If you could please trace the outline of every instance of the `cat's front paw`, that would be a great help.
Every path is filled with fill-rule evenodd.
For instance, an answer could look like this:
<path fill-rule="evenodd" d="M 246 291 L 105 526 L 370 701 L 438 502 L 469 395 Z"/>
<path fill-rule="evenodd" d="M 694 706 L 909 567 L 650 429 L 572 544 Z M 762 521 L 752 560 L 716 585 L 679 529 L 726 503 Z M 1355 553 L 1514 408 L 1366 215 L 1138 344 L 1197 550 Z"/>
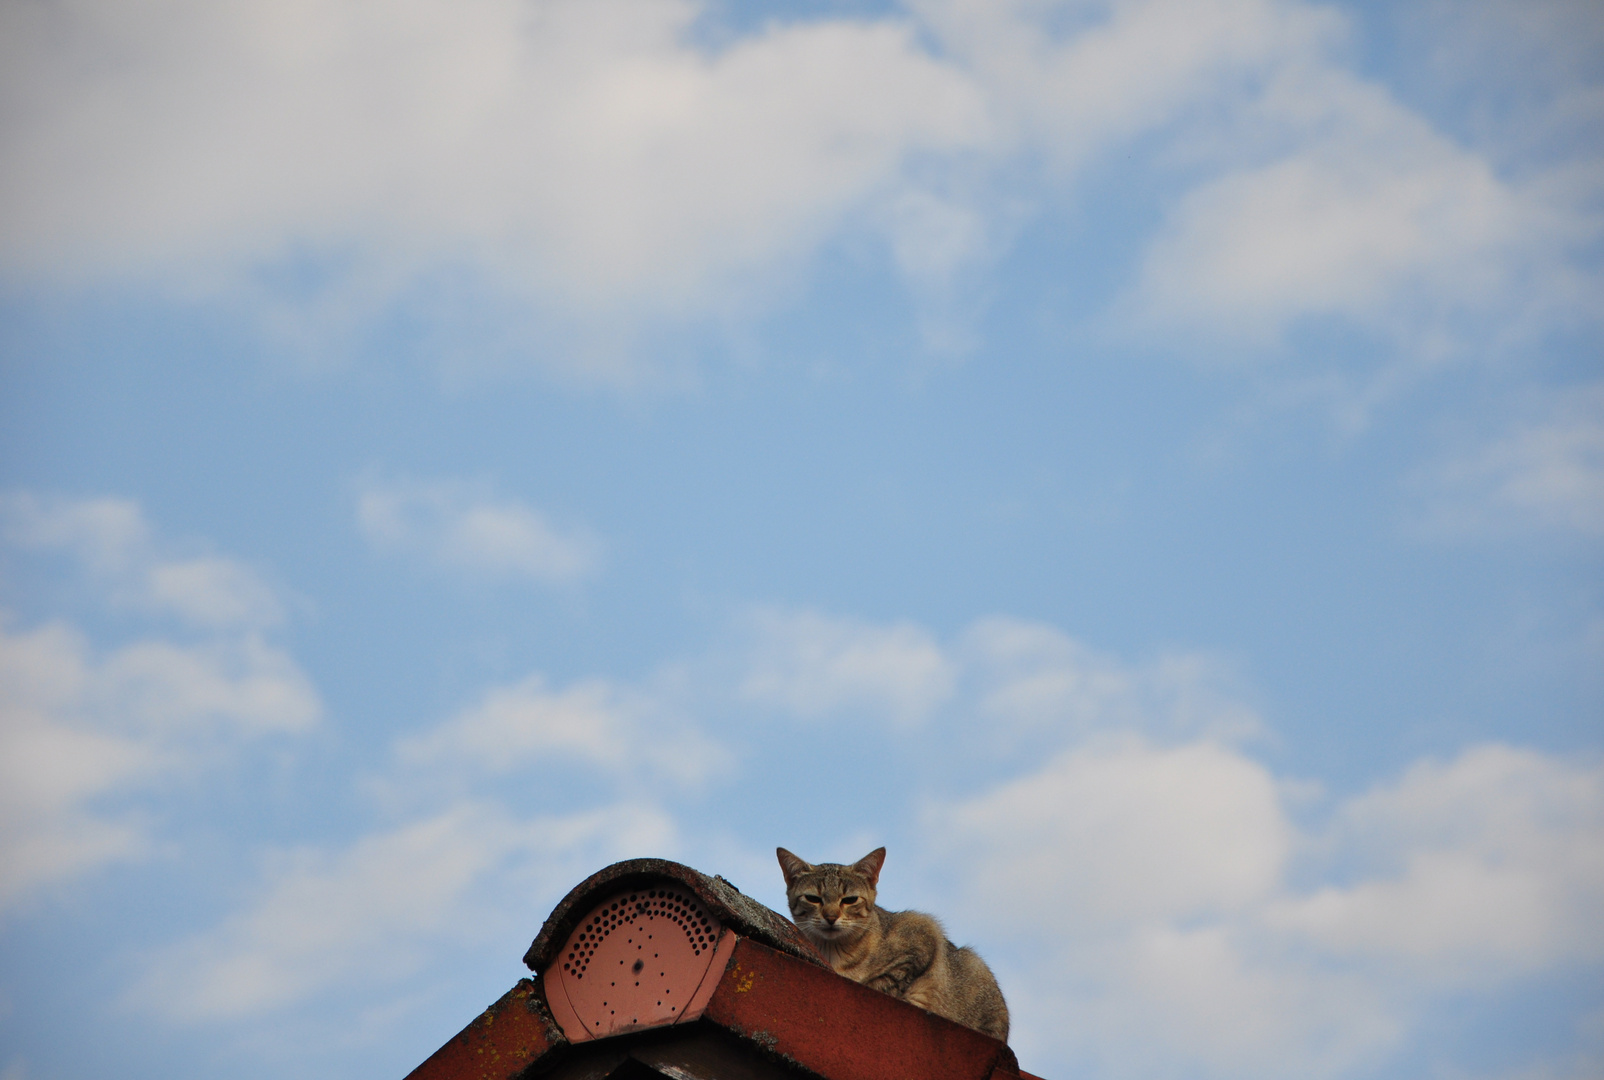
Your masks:
<path fill-rule="evenodd" d="M 866 985 L 890 996 L 902 998 L 911 982 L 911 978 L 906 973 L 894 971 L 883 973 L 867 980 Z"/>

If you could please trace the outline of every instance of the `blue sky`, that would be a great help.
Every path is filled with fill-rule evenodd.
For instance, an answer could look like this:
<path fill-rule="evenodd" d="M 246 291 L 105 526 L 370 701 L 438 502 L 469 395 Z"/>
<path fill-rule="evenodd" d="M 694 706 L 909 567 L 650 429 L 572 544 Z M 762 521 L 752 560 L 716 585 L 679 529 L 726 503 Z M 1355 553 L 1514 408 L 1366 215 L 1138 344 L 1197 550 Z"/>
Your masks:
<path fill-rule="evenodd" d="M 1604 1071 L 1604 372 L 1600 366 L 1604 22 L 1591 2 L 1319 4 L 1278 0 L 720 4 L 642 0 L 219 4 L 39 0 L 0 11 L 0 897 L 0 1079 L 90 1075 L 401 1076 L 510 985 L 542 917 L 574 882 L 619 857 L 676 857 L 782 907 L 776 844 L 822 862 L 889 846 L 883 903 L 933 911 L 998 970 L 1023 1065 L 1045 1077 L 1283 1077 L 1579 1080 Z"/>

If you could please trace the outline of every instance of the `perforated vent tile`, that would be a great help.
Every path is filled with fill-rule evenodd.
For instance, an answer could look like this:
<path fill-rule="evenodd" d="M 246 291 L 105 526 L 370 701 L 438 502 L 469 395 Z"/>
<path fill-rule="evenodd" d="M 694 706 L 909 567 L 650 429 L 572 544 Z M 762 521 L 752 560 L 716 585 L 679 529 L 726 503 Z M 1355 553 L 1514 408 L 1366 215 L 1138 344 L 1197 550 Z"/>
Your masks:
<path fill-rule="evenodd" d="M 677 1022 L 685 1013 L 708 972 L 723 928 L 696 899 L 681 887 L 666 884 L 662 887 L 630 891 L 609 898 L 582 917 L 545 976 L 549 988 L 563 992 L 576 1020 L 590 1038 Z"/>

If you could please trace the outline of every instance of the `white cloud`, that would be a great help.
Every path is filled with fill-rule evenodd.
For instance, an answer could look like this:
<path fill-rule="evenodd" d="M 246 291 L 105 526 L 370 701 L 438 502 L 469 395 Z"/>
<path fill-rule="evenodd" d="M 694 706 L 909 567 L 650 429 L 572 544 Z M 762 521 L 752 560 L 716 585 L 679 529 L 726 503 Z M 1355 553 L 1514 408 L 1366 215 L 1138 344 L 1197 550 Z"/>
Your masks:
<path fill-rule="evenodd" d="M 978 621 L 966 630 L 954 652 L 965 666 L 975 695 L 974 708 L 990 722 L 995 735 L 1047 729 L 1080 734 L 1121 729 L 1167 736 L 1206 733 L 1222 738 L 1239 738 L 1262 731 L 1257 715 L 1241 701 L 1241 690 L 1233 685 L 1227 667 L 1218 660 L 1194 654 L 1168 654 L 1138 668 L 1091 649 L 1048 624 L 994 616 Z"/>
<path fill-rule="evenodd" d="M 224 558 L 165 562 L 137 504 L 121 500 L 44 499 L 25 493 L 6 497 L 0 508 L 4 539 L 13 550 L 66 550 L 115 601 L 178 614 L 202 630 L 201 640 L 179 642 L 156 636 L 135 637 L 105 649 L 94 647 L 80 629 L 61 621 L 21 630 L 0 622 L 0 909 L 12 908 L 51 886 L 115 861 L 138 858 L 152 846 L 155 825 L 146 804 L 151 793 L 207 767 L 248 741 L 268 735 L 305 732 L 322 713 L 318 694 L 290 655 L 264 641 L 255 626 L 277 619 L 280 608 L 272 592 L 251 572 Z"/>
<path fill-rule="evenodd" d="M 23 490 L 0 497 L 0 522 L 6 542 L 18 548 L 36 550 L 69 550 L 89 569 L 109 573 L 125 572 L 136 554 L 149 548 L 150 529 L 137 502 L 114 498 L 78 499 L 43 497 Z"/>
<path fill-rule="evenodd" d="M 1453 357 L 1527 344 L 1542 330 L 1577 318 L 1597 319 L 1598 274 L 1585 268 L 1587 247 L 1604 226 L 1595 209 L 1599 174 L 1594 128 L 1604 112 L 1594 73 L 1576 60 L 1597 30 L 1584 16 L 1548 3 L 1492 12 L 1498 5 L 1449 5 L 1422 17 L 1428 23 L 1488 23 L 1489 54 L 1457 62 L 1461 89 L 1484 83 L 1493 60 L 1510 56 L 1507 24 L 1517 23 L 1531 70 L 1499 70 L 1500 101 L 1525 100 L 1517 133 L 1557 124 L 1569 133 L 1539 156 L 1507 141 L 1474 145 L 1448 133 L 1352 65 L 1354 24 L 1332 6 L 1270 0 L 1137 0 L 1085 5 L 928 0 L 913 6 L 986 93 L 996 116 L 1017 137 L 995 142 L 997 165 L 1027 147 L 1072 182 L 1081 168 L 1144 137 L 1157 148 L 1157 171 L 1130 180 L 1164 187 L 1164 218 L 1155 234 L 1126 241 L 1144 248 L 1137 281 L 1105 321 L 1116 336 L 1159 340 L 1214 359 L 1280 352 L 1297 329 L 1334 323 L 1378 337 L 1391 348 L 1361 399 L 1390 397 L 1413 375 Z M 1419 65 L 1443 61 L 1441 35 L 1419 42 L 1399 80 L 1420 91 Z M 1063 195 L 1030 183 L 1023 188 L 1050 200 Z M 1527 100 L 1537 86 L 1558 100 Z"/>
<path fill-rule="evenodd" d="M 161 640 L 138 641 L 116 650 L 103 662 L 94 689 L 87 695 L 101 715 L 113 715 L 151 731 L 162 729 L 184 731 L 223 722 L 247 733 L 303 731 L 315 721 L 320 710 L 315 692 L 291 657 L 251 636 L 237 641 L 223 641 L 200 646 L 180 646 Z"/>
<path fill-rule="evenodd" d="M 1516 424 L 1501 437 L 1415 476 L 1412 486 L 1423 492 L 1426 507 L 1419 524 L 1423 532 L 1440 535 L 1503 534 L 1552 529 L 1592 537 L 1604 536 L 1604 387 L 1596 384 L 1560 393 L 1544 405 L 1539 414 Z"/>
<path fill-rule="evenodd" d="M 1168 653 L 1140 666 L 1095 651 L 1048 624 L 997 616 L 977 620 L 946 645 L 914 622 L 879 624 L 810 611 L 767 608 L 750 613 L 741 623 L 744 638 L 737 677 L 738 699 L 768 706 L 802 719 L 848 715 L 870 723 L 887 722 L 899 727 L 965 718 L 956 734 L 974 743 L 971 749 L 996 757 L 1112 731 L 1140 731 L 1164 740 L 1207 734 L 1229 741 L 1262 733 L 1262 725 L 1224 661 L 1197 654 Z"/>
<path fill-rule="evenodd" d="M 1067 914 L 1082 923 L 1141 922 L 1157 917 L 1189 918 L 1233 911 L 1265 895 L 1277 883 L 1290 850 L 1291 828 L 1281 813 L 1275 782 L 1262 766 L 1229 749 L 1206 743 L 1159 748 L 1140 741 L 1122 740 L 1065 751 L 1037 772 L 938 815 L 933 831 L 977 852 L 976 875 L 1017 900 L 1030 925 L 1054 925 Z"/>
<path fill-rule="evenodd" d="M 1595 914 L 1604 907 L 1604 769 L 1500 745 L 1474 747 L 1450 762 L 1421 761 L 1399 780 L 1352 800 L 1341 808 L 1328 840 L 1350 859 L 1361 860 L 1369 875 L 1350 884 L 1328 886 L 1273 906 L 1267 917 L 1271 926 L 1300 933 L 1335 955 L 1375 957 L 1430 981 L 1465 985 L 1555 965 L 1604 961 L 1604 933 Z"/>
<path fill-rule="evenodd" d="M 156 605 L 174 611 L 194 623 L 215 626 L 272 624 L 282 618 L 282 610 L 274 593 L 255 573 L 231 560 L 215 557 L 161 563 L 151 568 L 147 580 L 148 595 Z"/>
<path fill-rule="evenodd" d="M 0 234 L 12 278 L 84 281 L 119 275 L 254 295 L 272 321 L 364 325 L 400 302 L 425 323 L 447 323 L 442 352 L 472 335 L 526 336 L 538 325 L 544 363 L 601 379 L 636 380 L 640 361 L 613 355 L 643 318 L 738 318 L 770 306 L 832 239 L 872 231 L 920 298 L 931 342 L 962 345 L 977 290 L 966 275 L 995 257 L 1032 207 L 1066 200 L 1082 170 L 1142 138 L 1156 137 L 1179 172 L 1135 178 L 1139 184 L 1185 183 L 1147 254 L 1140 284 L 1121 317 L 1140 327 L 1211 333 L 1233 343 L 1273 343 L 1306 318 L 1349 319 L 1439 357 L 1457 345 L 1443 336 L 1496 300 L 1504 323 L 1530 311 L 1587 310 L 1593 285 L 1571 254 L 1598 226 L 1583 210 L 1597 181 L 1570 157 L 1515 179 L 1486 149 L 1457 144 L 1350 68 L 1346 21 L 1330 7 L 1288 0 L 1121 0 L 1091 4 L 918 0 L 889 18 L 811 18 L 722 32 L 710 7 L 692 0 L 410 1 L 373 7 L 350 0 L 288 0 L 265 11 L 248 6 L 145 1 L 6 6 L 0 14 L 0 97 L 10 103 Z M 279 272 L 287 262 L 319 267 L 312 275 Z"/>
<path fill-rule="evenodd" d="M 680 0 L 407 2 L 376 8 L 342 0 L 295 0 L 266 11 L 201 3 L 81 4 L 61 9 L 8 8 L 5 99 L 16 104 L 5 156 L 11 161 L 0 227 L 13 271 L 77 275 L 157 263 L 247 268 L 300 245 L 388 262 L 381 279 L 466 260 L 484 266 L 513 294 L 584 305 L 631 297 L 656 308 L 716 303 L 716 289 L 809 245 L 846 210 L 893 184 L 911 154 L 973 146 L 984 131 L 984 109 L 967 81 L 923 53 L 903 23 L 836 20 L 774 26 L 710 51 L 692 43 L 701 5 Z"/>
<path fill-rule="evenodd" d="M 974 798 L 931 808 L 928 841 L 959 867 L 957 908 L 972 925 L 985 924 L 1010 975 L 1022 1039 L 1037 1052 L 1094 1056 L 1121 1075 L 1164 1076 L 1181 1067 L 1199 1076 L 1337 1075 L 1393 1047 L 1438 994 L 1498 986 L 1536 971 L 1599 963 L 1604 947 L 1594 916 L 1604 898 L 1604 768 L 1496 745 L 1475 747 L 1446 763 L 1422 762 L 1398 780 L 1337 805 L 1323 830 L 1298 829 L 1286 807 L 1285 784 L 1239 750 L 1207 741 L 1165 747 L 1128 739 L 1085 744 Z M 1009 919 L 987 921 L 1005 896 Z M 1066 1014 L 1086 1019 L 1066 1031 Z"/>
<path fill-rule="evenodd" d="M 252 569 L 237 561 L 213 555 L 177 556 L 166 554 L 168 545 L 158 543 L 137 502 L 112 498 L 76 499 L 21 491 L 0 495 L 0 531 L 9 545 L 25 551 L 67 551 L 86 569 L 112 587 L 112 599 L 131 606 L 173 614 L 194 625 L 210 628 L 268 627 L 282 620 L 284 610 L 274 590 Z"/>
<path fill-rule="evenodd" d="M 520 684 L 491 690 L 480 704 L 424 735 L 403 740 L 397 745 L 398 758 L 408 763 L 437 765 L 454 760 L 469 760 L 479 768 L 497 773 L 525 766 L 544 755 L 572 757 L 604 766 L 619 767 L 632 749 L 625 730 L 630 723 L 625 710 L 608 684 L 593 680 L 557 693 L 547 690 L 544 678 L 534 675 Z"/>
<path fill-rule="evenodd" d="M 1294 324 L 1314 317 L 1337 317 L 1399 339 L 1428 363 L 1456 344 L 1432 340 L 1450 323 L 1480 325 L 1492 309 L 1514 316 L 1559 284 L 1561 249 L 1583 224 L 1538 191 L 1524 191 L 1498 178 L 1489 161 L 1449 141 L 1378 88 L 1332 67 L 1281 72 L 1250 110 L 1286 149 L 1268 151 L 1269 161 L 1233 161 L 1181 199 L 1148 249 L 1135 313 L 1160 325 L 1205 332 L 1233 345 L 1255 349 L 1280 344 Z"/>
<path fill-rule="evenodd" d="M 500 776 L 515 772 L 537 775 L 541 770 L 587 765 L 603 775 L 624 779 L 652 775 L 694 786 L 731 769 L 730 752 L 695 728 L 662 695 L 616 687 L 602 680 L 586 680 L 559 691 L 548 688 L 543 677 L 536 675 L 514 685 L 492 688 L 479 703 L 425 733 L 398 741 L 395 754 L 410 787 L 419 774 Z"/>
<path fill-rule="evenodd" d="M 304 849 L 281 852 L 269 860 L 258 897 L 242 912 L 149 958 L 148 968 L 129 993 L 130 1002 L 173 1019 L 196 1020 L 247 1016 L 297 1003 L 329 990 L 405 977 L 444 949 L 460 950 L 500 939 L 528 921 L 532 896 L 549 905 L 586 874 L 619 858 L 673 851 L 675 827 L 658 809 L 624 804 L 589 813 L 517 819 L 492 806 L 464 802 L 430 817 L 369 835 L 342 849 Z"/>
<path fill-rule="evenodd" d="M 971 625 L 964 637 L 964 651 L 989 677 L 977 703 L 980 713 L 1008 728 L 1070 723 L 1085 731 L 1111 723 L 1133 723 L 1142 719 L 1133 699 L 1133 673 L 1109 657 L 1100 656 L 1052 626 L 1003 618 L 990 618 Z"/>
<path fill-rule="evenodd" d="M 1059 173 L 1072 175 L 1100 153 L 1183 118 L 1201 115 L 1220 102 L 1237 107 L 1241 83 L 1289 58 L 1303 59 L 1341 35 L 1342 19 L 1329 9 L 1281 0 L 1120 0 L 1081 4 L 1010 0 L 917 0 L 910 6 L 988 92 L 995 113 L 1012 124 L 1020 144 L 1046 155 Z"/>
<path fill-rule="evenodd" d="M 442 565 L 488 577 L 522 578 L 548 584 L 572 582 L 593 573 L 599 561 L 599 544 L 584 532 L 560 532 L 536 511 L 516 501 L 496 499 L 468 485 L 441 482 L 374 486 L 360 495 L 356 512 L 363 532 L 376 547 L 417 555 Z"/>
<path fill-rule="evenodd" d="M 748 700 L 774 706 L 806 718 L 847 711 L 888 715 L 901 724 L 917 723 L 953 694 L 954 666 L 927 632 L 909 622 L 885 627 L 808 612 L 766 610 L 751 616 L 752 650 L 740 692 Z"/>
<path fill-rule="evenodd" d="M 140 856 L 151 842 L 150 822 L 139 808 L 106 809 L 107 800 L 148 792 L 181 777 L 240 740 L 273 732 L 298 733 L 317 721 L 321 707 L 316 693 L 290 657 L 256 640 L 185 647 L 159 640 L 136 641 L 97 658 L 79 633 L 60 623 L 19 634 L 0 629 L 0 908 L 13 906 L 43 887 L 110 862 Z"/>

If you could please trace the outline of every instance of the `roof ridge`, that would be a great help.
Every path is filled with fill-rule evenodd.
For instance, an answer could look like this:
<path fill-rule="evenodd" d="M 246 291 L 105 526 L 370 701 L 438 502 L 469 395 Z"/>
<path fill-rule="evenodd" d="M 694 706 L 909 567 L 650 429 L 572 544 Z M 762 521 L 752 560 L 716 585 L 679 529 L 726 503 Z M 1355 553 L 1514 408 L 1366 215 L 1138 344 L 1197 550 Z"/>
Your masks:
<path fill-rule="evenodd" d="M 644 887 L 665 878 L 681 883 L 691 890 L 716 918 L 736 932 L 779 951 L 821 967 L 829 967 L 798 929 L 784 916 L 742 893 L 734 884 L 718 875 L 710 876 L 683 864 L 659 858 L 639 858 L 617 862 L 600 870 L 573 888 L 547 917 L 522 960 L 532 971 L 543 972 L 573 931 L 578 922 L 603 896 Z"/>

